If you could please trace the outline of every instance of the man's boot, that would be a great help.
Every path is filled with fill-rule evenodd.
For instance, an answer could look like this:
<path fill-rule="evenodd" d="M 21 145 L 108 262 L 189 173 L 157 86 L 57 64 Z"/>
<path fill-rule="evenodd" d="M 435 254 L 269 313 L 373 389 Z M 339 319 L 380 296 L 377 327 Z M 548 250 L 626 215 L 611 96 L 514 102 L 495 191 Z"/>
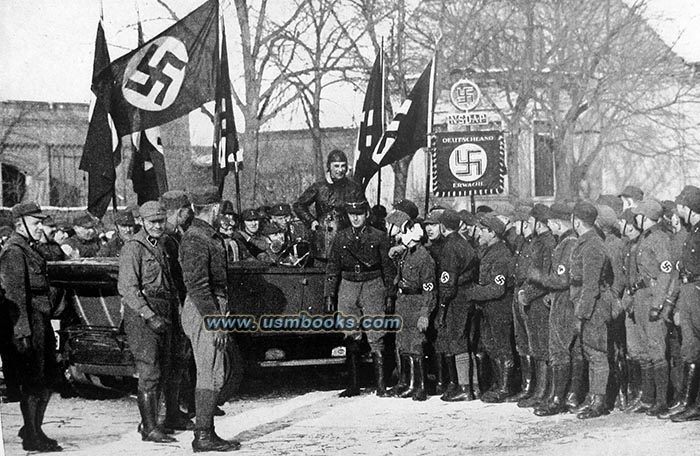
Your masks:
<path fill-rule="evenodd" d="M 533 407 L 543 400 L 545 396 L 547 387 L 547 377 L 548 367 L 545 360 L 534 359 L 535 369 L 535 377 L 534 381 L 535 385 L 533 393 L 530 397 L 527 397 L 517 403 L 518 407 L 525 408 Z"/>
<path fill-rule="evenodd" d="M 62 448 L 55 439 L 50 438 L 43 432 L 42 427 L 47 407 L 50 400 L 51 390 L 46 389 L 38 396 L 37 409 L 35 419 L 35 428 L 37 436 L 46 443 L 49 448 L 49 451 L 55 452 L 62 451 Z"/>
<path fill-rule="evenodd" d="M 609 413 L 606 404 L 605 395 L 599 394 L 591 395 L 592 399 L 590 405 L 583 410 L 577 414 L 577 418 L 582 419 L 586 419 L 598 417 Z"/>
<path fill-rule="evenodd" d="M 538 416 L 549 416 L 565 412 L 567 409 L 565 401 L 565 396 L 568 382 L 570 375 L 569 365 L 558 365 L 556 366 L 552 366 L 552 379 L 551 392 L 547 401 L 547 403 L 535 409 L 534 414 Z"/>
<path fill-rule="evenodd" d="M 455 402 L 471 400 L 473 399 L 469 390 L 468 385 L 463 385 L 459 384 L 456 362 L 454 354 L 446 357 L 447 366 L 450 379 L 450 383 L 446 392 L 441 396 L 441 400 L 449 402 Z"/>
<path fill-rule="evenodd" d="M 692 398 L 694 398 L 698 391 L 698 381 L 700 377 L 700 372 L 696 363 L 686 363 L 684 371 L 685 371 L 685 378 L 684 387 L 679 401 L 675 404 L 665 413 L 659 415 L 659 419 L 669 419 L 685 411 L 688 407 L 692 406 Z"/>
<path fill-rule="evenodd" d="M 236 440 L 228 441 L 220 438 L 216 433 L 214 427 L 214 410 L 217 405 L 218 395 L 218 391 L 213 390 L 195 389 L 195 398 L 197 414 L 192 447 L 194 452 L 200 452 L 215 451 L 219 452 L 239 450 L 241 444 Z"/>
<path fill-rule="evenodd" d="M 423 401 L 427 400 L 427 394 L 425 388 L 425 357 L 421 354 L 417 355 L 413 355 L 415 368 L 414 370 L 415 376 L 414 382 L 415 386 L 412 396 L 412 400 L 417 401 Z"/>
<path fill-rule="evenodd" d="M 484 384 L 482 382 L 482 374 L 480 373 L 482 366 L 481 362 L 478 358 L 478 354 L 470 354 L 469 371 L 469 387 L 471 392 L 474 399 L 479 399 L 482 393 L 482 389 L 481 389 Z"/>
<path fill-rule="evenodd" d="M 506 402 L 518 402 L 524 399 L 531 397 L 534 391 L 534 377 L 535 373 L 534 360 L 530 355 L 520 357 L 521 365 L 521 391 L 507 399 Z"/>
<path fill-rule="evenodd" d="M 667 400 L 669 379 L 669 368 L 667 363 L 664 361 L 654 367 L 653 372 L 655 388 L 655 401 L 652 407 L 645 412 L 649 416 L 656 416 L 660 414 L 668 412 L 668 404 Z"/>
<path fill-rule="evenodd" d="M 165 400 L 165 419 L 162 425 L 166 428 L 180 431 L 193 430 L 194 428 L 194 424 L 185 413 L 180 410 L 179 404 L 180 382 L 179 378 L 175 377 L 175 378 L 170 379 L 164 392 Z"/>
<path fill-rule="evenodd" d="M 566 398 L 565 404 L 569 413 L 575 413 L 579 407 L 579 403 L 582 391 L 584 363 L 582 359 L 573 359 L 571 362 L 569 385 L 569 389 Z"/>
<path fill-rule="evenodd" d="M 138 390 L 137 397 L 138 406 L 141 417 L 141 422 L 140 431 L 143 441 L 147 441 L 159 443 L 166 443 L 175 442 L 174 438 L 168 435 L 157 425 L 158 407 L 158 394 L 156 390 L 148 391 Z"/>
<path fill-rule="evenodd" d="M 406 357 L 406 361 L 408 376 L 408 383 L 407 387 L 397 396 L 403 398 L 408 398 L 412 397 L 415 391 L 416 387 L 416 367 L 415 358 L 413 355 L 407 354 Z"/>
<path fill-rule="evenodd" d="M 482 401 L 492 403 L 500 403 L 506 401 L 513 393 L 511 387 L 512 378 L 515 367 L 514 362 L 511 360 L 497 359 L 498 380 L 496 381 L 497 388 L 486 397 L 482 396 Z"/>
<path fill-rule="evenodd" d="M 654 380 L 654 371 L 650 364 L 645 363 L 641 365 L 641 389 L 642 393 L 638 400 L 630 404 L 630 405 L 625 411 L 625 413 L 644 413 L 652 407 L 655 387 Z"/>
<path fill-rule="evenodd" d="M 408 388 L 409 380 L 409 355 L 402 353 L 400 355 L 400 363 L 399 382 L 387 391 L 390 397 L 397 397 L 401 394 Z"/>
<path fill-rule="evenodd" d="M 384 372 L 384 360 L 383 356 L 381 352 L 374 352 L 372 353 L 376 384 L 376 395 L 379 397 L 388 397 L 389 395 L 386 388 Z"/>
<path fill-rule="evenodd" d="M 346 361 L 348 369 L 349 379 L 349 383 L 348 388 L 339 394 L 339 397 L 352 397 L 360 395 L 359 380 L 359 346 L 354 342 L 347 345 L 347 357 Z"/>
<path fill-rule="evenodd" d="M 477 398 L 479 398 L 488 391 L 494 390 L 499 388 L 499 383 L 500 377 L 498 371 L 494 372 L 490 367 L 494 364 L 486 352 L 479 352 L 474 356 L 475 360 L 476 374 L 478 389 L 480 393 Z M 476 388 L 475 390 L 475 396 L 476 394 Z"/>
<path fill-rule="evenodd" d="M 22 397 L 20 401 L 24 420 L 24 424 L 19 434 L 22 439 L 22 446 L 24 450 L 40 452 L 61 451 L 62 449 L 58 444 L 54 444 L 49 441 L 42 438 L 38 431 L 37 425 L 40 406 L 42 399 L 40 394 L 29 394 L 22 390 Z"/>
<path fill-rule="evenodd" d="M 441 397 L 441 399 L 454 395 L 458 393 L 459 387 L 455 356 L 453 355 L 443 354 L 443 360 L 444 374 L 446 374 L 443 380 L 445 387 L 444 391 Z"/>
<path fill-rule="evenodd" d="M 434 359 L 435 361 L 435 370 L 436 378 L 435 395 L 442 395 L 445 391 L 447 386 L 446 383 L 447 383 L 445 373 L 445 357 L 443 353 L 435 353 Z"/>
<path fill-rule="evenodd" d="M 628 395 L 627 397 L 629 379 L 627 362 L 625 358 L 617 359 L 616 367 L 618 382 L 618 387 L 615 404 L 616 408 L 621 411 L 628 407 Z"/>
<path fill-rule="evenodd" d="M 637 360 L 628 358 L 628 376 L 629 374 L 628 383 L 628 408 L 641 400 L 642 392 L 642 372 L 641 363 Z"/>
<path fill-rule="evenodd" d="M 495 367 L 491 370 L 496 380 L 492 383 L 491 388 L 487 391 L 483 392 L 480 398 L 482 402 L 489 403 L 494 403 L 499 401 L 494 400 L 502 388 L 503 375 L 502 374 L 503 370 L 502 361 L 504 361 L 500 359 L 496 359 L 492 361 Z"/>

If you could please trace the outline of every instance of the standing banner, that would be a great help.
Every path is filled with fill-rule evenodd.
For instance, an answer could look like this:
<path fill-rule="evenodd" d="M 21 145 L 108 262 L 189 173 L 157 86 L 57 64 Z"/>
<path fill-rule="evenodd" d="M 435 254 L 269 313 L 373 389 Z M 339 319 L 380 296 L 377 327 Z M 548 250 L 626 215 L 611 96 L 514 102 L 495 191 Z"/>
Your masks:
<path fill-rule="evenodd" d="M 433 190 L 436 197 L 449 197 L 473 195 L 481 195 L 503 193 L 504 189 L 504 177 L 506 173 L 504 136 L 502 131 L 475 131 L 471 132 L 449 132 L 435 133 L 433 145 L 432 168 Z"/>

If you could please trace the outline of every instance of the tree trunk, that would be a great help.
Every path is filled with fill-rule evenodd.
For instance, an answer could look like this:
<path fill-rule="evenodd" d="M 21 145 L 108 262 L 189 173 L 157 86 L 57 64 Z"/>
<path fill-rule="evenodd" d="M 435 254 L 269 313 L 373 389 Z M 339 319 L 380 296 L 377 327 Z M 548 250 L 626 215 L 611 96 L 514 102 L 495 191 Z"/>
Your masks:
<path fill-rule="evenodd" d="M 406 198 L 407 176 L 408 168 L 413 155 L 410 155 L 392 164 L 395 176 L 394 185 L 394 201 L 399 201 Z"/>
<path fill-rule="evenodd" d="M 507 166 L 507 175 L 509 186 L 509 194 L 514 197 L 517 198 L 521 197 L 521 184 L 522 180 L 520 174 L 519 158 L 520 132 L 519 122 L 515 122 L 506 134 Z"/>

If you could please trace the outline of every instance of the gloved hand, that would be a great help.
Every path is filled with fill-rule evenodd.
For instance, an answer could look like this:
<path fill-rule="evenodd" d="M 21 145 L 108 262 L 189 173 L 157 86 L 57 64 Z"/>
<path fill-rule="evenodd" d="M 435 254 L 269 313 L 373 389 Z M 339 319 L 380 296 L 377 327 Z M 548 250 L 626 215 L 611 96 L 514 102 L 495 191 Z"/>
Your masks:
<path fill-rule="evenodd" d="M 548 309 L 551 308 L 552 302 L 552 295 L 550 294 L 548 294 L 544 296 L 543 301 L 544 304 Z"/>
<path fill-rule="evenodd" d="M 424 316 L 420 316 L 418 320 L 417 325 L 417 329 L 422 332 L 426 331 L 428 327 L 429 323 L 428 317 Z"/>
<path fill-rule="evenodd" d="M 224 351 L 226 348 L 228 337 L 228 333 L 224 332 L 216 332 L 214 338 L 214 345 L 216 349 L 220 351 Z"/>
<path fill-rule="evenodd" d="M 324 312 L 328 314 L 331 314 L 337 311 L 337 297 L 329 296 L 328 295 L 325 299 L 324 308 Z"/>
<path fill-rule="evenodd" d="M 150 318 L 146 319 L 146 323 L 151 330 L 158 334 L 162 334 L 166 331 L 170 321 L 165 318 L 161 316 L 156 314 Z"/>
<path fill-rule="evenodd" d="M 391 247 L 389 250 L 388 255 L 391 259 L 395 259 L 401 255 L 406 249 L 407 248 L 403 245 L 398 245 Z"/>
<path fill-rule="evenodd" d="M 576 319 L 575 324 L 574 330 L 574 334 L 576 337 L 580 337 L 582 333 L 582 331 L 584 324 L 584 320 L 580 319 Z"/>
<path fill-rule="evenodd" d="M 525 294 L 523 290 L 519 290 L 517 294 L 518 303 L 523 307 L 527 307 L 529 304 L 526 299 Z"/>
<path fill-rule="evenodd" d="M 436 325 L 436 326 L 440 328 L 444 328 L 446 325 L 446 307 L 442 306 L 440 306 L 440 307 L 437 314 L 435 319 Z"/>
<path fill-rule="evenodd" d="M 31 337 L 27 336 L 20 337 L 14 337 L 14 343 L 18 353 L 21 354 L 26 354 L 31 351 L 32 347 Z"/>
<path fill-rule="evenodd" d="M 386 296 L 384 302 L 384 312 L 388 314 L 393 314 L 395 310 L 395 306 L 396 298 L 395 296 Z"/>

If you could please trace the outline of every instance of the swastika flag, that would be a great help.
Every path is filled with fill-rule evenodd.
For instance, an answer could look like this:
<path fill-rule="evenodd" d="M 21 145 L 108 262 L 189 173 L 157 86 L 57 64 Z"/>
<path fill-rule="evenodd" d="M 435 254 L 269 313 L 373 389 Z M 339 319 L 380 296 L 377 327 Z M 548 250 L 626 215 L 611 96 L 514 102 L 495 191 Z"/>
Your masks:
<path fill-rule="evenodd" d="M 215 58 L 218 51 L 217 43 L 218 31 L 218 1 L 209 0 L 184 18 L 138 48 L 116 60 L 99 75 L 99 82 L 104 90 L 109 91 L 111 100 L 110 111 L 120 136 L 163 124 L 187 114 L 215 97 Z"/>
<path fill-rule="evenodd" d="M 376 164 L 372 159 L 372 155 L 382 136 L 384 129 L 383 96 L 383 81 L 384 77 L 383 60 L 383 54 L 381 51 L 376 58 L 370 76 L 364 100 L 362 116 L 358 132 L 357 151 L 357 160 L 355 164 L 354 179 L 364 187 L 366 187 L 371 177 L 375 172 Z"/>

